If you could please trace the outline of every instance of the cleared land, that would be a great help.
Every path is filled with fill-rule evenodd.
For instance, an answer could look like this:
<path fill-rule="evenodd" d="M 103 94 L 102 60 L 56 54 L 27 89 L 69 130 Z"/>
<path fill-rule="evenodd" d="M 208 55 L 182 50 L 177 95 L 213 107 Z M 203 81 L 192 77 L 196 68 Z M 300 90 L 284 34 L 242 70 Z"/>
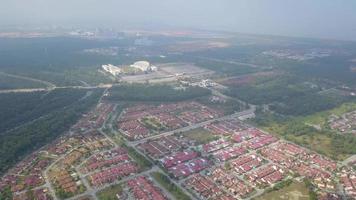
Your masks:
<path fill-rule="evenodd" d="M 286 187 L 279 190 L 270 192 L 263 195 L 255 199 L 256 200 L 309 200 L 309 193 L 308 188 L 304 185 L 306 184 L 302 183 L 295 182 L 290 185 Z"/>

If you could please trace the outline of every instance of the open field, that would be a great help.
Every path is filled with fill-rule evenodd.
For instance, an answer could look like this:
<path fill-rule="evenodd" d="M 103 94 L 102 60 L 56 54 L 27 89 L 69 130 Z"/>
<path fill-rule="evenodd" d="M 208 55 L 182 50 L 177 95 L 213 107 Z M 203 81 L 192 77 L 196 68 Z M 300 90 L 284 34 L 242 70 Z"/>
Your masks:
<path fill-rule="evenodd" d="M 100 191 L 96 194 L 99 200 L 115 200 L 117 199 L 116 194 L 120 194 L 123 190 L 122 186 L 121 184 L 117 184 L 106 188 Z"/>
<path fill-rule="evenodd" d="M 354 110 L 356 110 L 356 103 L 354 102 L 348 102 L 350 103 L 345 103 L 333 109 L 322 112 L 316 113 L 312 115 L 305 117 L 304 120 L 307 123 L 323 126 L 324 126 L 329 116 L 333 114 L 339 116 L 340 116 L 345 113 L 350 112 Z"/>
<path fill-rule="evenodd" d="M 307 124 L 304 117 L 291 117 L 287 119 L 284 119 L 279 116 L 274 115 L 270 113 L 269 114 L 265 113 L 257 113 L 256 118 L 251 123 L 256 123 L 259 127 L 269 132 L 283 137 L 288 140 L 327 156 L 330 158 L 337 160 L 343 160 L 352 155 L 356 153 L 356 141 L 354 136 L 348 134 L 344 135 L 337 134 L 333 131 L 327 129 L 323 129 L 319 130 Z"/>
<path fill-rule="evenodd" d="M 274 191 L 264 194 L 261 196 L 255 199 L 256 200 L 309 200 L 309 192 L 304 183 L 295 182 L 290 185 L 286 187 L 276 191 Z"/>
<path fill-rule="evenodd" d="M 185 131 L 183 135 L 190 139 L 197 141 L 199 143 L 200 143 L 204 144 L 209 142 L 215 139 L 216 137 L 210 131 L 206 130 L 203 128 L 198 128 L 194 129 L 186 132 Z"/>
<path fill-rule="evenodd" d="M 199 67 L 193 64 L 187 63 L 164 63 L 166 64 L 161 64 L 157 66 L 164 72 L 171 75 L 180 74 L 185 74 L 191 76 L 199 76 L 210 75 L 214 73 L 213 71 Z"/>

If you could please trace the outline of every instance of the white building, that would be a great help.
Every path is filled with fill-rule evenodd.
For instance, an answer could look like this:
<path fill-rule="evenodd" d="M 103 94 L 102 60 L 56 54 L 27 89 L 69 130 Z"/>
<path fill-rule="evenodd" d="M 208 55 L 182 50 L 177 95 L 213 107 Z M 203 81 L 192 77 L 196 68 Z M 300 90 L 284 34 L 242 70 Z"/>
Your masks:
<path fill-rule="evenodd" d="M 151 69 L 150 63 L 147 61 L 139 61 L 137 62 L 133 63 L 135 64 L 130 65 L 131 67 L 139 69 L 142 71 L 147 72 L 145 71 L 150 71 Z"/>
<path fill-rule="evenodd" d="M 157 71 L 159 69 L 155 66 L 151 66 L 150 69 L 151 67 L 151 71 Z"/>
<path fill-rule="evenodd" d="M 102 67 L 106 72 L 110 73 L 115 76 L 119 75 L 121 73 L 121 69 L 120 68 L 115 66 L 111 64 L 107 64 L 109 65 L 102 65 Z"/>

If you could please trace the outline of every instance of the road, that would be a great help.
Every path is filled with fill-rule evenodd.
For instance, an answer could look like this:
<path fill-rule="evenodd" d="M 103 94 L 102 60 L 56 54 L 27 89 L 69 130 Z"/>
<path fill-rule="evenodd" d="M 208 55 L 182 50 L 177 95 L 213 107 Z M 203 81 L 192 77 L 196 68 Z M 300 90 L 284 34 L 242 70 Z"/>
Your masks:
<path fill-rule="evenodd" d="M 171 135 L 175 133 L 184 132 L 201 127 L 209 124 L 213 122 L 220 121 L 228 119 L 232 119 L 246 115 L 249 115 L 255 112 L 254 108 L 250 108 L 250 109 L 240 112 L 218 118 L 213 119 L 191 125 L 185 127 L 170 131 L 154 135 L 145 138 L 140 140 L 134 141 L 128 141 L 128 145 L 129 144 L 132 146 L 134 146 L 140 143 L 147 142 L 145 141 L 156 139 L 160 137 L 167 136 Z"/>
<path fill-rule="evenodd" d="M 204 59 L 217 62 L 226 63 L 230 64 L 243 65 L 248 66 L 254 68 L 264 68 L 267 66 L 253 64 L 249 63 L 240 62 L 236 61 L 230 61 L 222 59 L 218 59 L 206 57 L 200 56 L 196 56 L 197 58 Z"/>
<path fill-rule="evenodd" d="M 0 89 L 0 94 L 3 93 L 27 93 L 31 92 L 48 91 L 46 92 L 51 91 L 55 89 L 88 89 L 105 88 L 111 88 L 111 87 L 116 84 L 102 84 L 104 85 L 88 86 L 56 86 L 48 88 L 37 88 L 19 89 L 1 90 Z"/>
<path fill-rule="evenodd" d="M 343 161 L 342 162 L 343 165 L 346 165 L 350 163 L 351 162 L 356 161 L 356 155 L 353 155 L 349 157 Z"/>
<path fill-rule="evenodd" d="M 14 78 L 20 79 L 27 80 L 40 83 L 45 85 L 50 88 L 56 87 L 55 86 L 54 84 L 47 81 L 42 80 L 29 77 L 18 75 L 11 74 L 3 72 L 0 72 L 0 75 L 2 75 Z"/>

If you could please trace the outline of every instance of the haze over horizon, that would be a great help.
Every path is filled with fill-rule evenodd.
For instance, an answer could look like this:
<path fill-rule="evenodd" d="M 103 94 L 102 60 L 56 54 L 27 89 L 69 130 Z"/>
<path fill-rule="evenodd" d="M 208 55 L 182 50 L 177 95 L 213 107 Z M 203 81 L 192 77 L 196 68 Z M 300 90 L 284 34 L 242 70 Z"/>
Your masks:
<path fill-rule="evenodd" d="M 342 0 L 338 1 L 328 0 L 301 0 L 297 1 L 291 0 L 271 0 L 267 1 L 249 0 L 223 0 L 219 1 L 213 0 L 192 0 L 188 2 L 179 0 L 172 0 L 168 1 L 158 0 L 142 1 L 138 0 L 124 1 L 107 0 L 103 1 L 91 0 L 78 0 L 74 1 L 66 0 L 59 1 L 51 0 L 29 0 L 25 2 L 20 0 L 1 0 L 4 9 L 0 13 L 0 26 L 50 26 L 54 25 L 65 26 L 79 26 L 125 28 L 165 27 L 170 28 L 190 28 L 231 31 L 244 33 L 278 35 L 304 37 L 325 38 L 345 40 L 356 40 L 356 1 Z"/>

